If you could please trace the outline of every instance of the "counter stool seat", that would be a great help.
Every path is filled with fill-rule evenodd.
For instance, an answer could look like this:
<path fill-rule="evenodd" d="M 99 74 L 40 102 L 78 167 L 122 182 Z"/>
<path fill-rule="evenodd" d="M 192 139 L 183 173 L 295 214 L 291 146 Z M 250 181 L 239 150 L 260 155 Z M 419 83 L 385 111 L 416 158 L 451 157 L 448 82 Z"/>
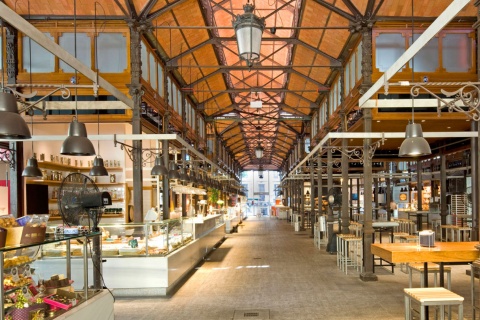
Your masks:
<path fill-rule="evenodd" d="M 405 236 L 409 236 L 410 235 L 406 232 L 394 232 L 393 235 L 394 242 L 400 241 L 401 237 Z"/>
<path fill-rule="evenodd" d="M 447 242 L 448 240 L 448 234 L 450 231 L 451 237 L 451 241 L 455 241 L 455 233 L 458 228 L 456 225 L 441 225 L 440 228 L 441 228 L 440 241 L 443 242 L 443 241 Z M 445 229 L 445 240 L 443 237 L 443 229 Z"/>
<path fill-rule="evenodd" d="M 411 263 L 408 265 L 409 283 L 409 287 L 412 288 L 413 272 L 420 272 L 420 285 L 423 289 L 424 285 L 424 263 Z M 440 272 L 440 265 L 433 263 L 427 263 L 427 269 L 428 273 L 434 275 L 434 286 L 437 287 L 437 276 Z M 451 289 L 451 267 L 444 267 L 444 271 L 447 275 L 447 289 Z"/>
<path fill-rule="evenodd" d="M 420 305 L 420 320 L 426 320 L 425 311 L 425 307 L 432 306 L 436 306 L 440 307 L 440 311 L 441 319 L 444 320 L 445 306 L 458 306 L 458 319 L 463 319 L 463 305 L 464 297 L 460 296 L 449 290 L 442 287 L 431 287 L 427 288 L 404 288 L 405 298 L 405 320 L 411 320 L 411 300 L 417 301 Z M 451 312 L 449 312 L 449 319 L 451 316 Z"/>

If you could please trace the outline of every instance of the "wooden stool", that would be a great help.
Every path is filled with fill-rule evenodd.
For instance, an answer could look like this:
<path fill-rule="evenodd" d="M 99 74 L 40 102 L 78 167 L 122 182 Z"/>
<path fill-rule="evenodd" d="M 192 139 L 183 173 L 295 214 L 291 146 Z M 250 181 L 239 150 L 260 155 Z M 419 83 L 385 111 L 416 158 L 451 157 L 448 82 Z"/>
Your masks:
<path fill-rule="evenodd" d="M 456 228 L 457 236 L 457 241 L 470 241 L 470 237 L 472 228 L 468 227 L 463 227 L 459 226 Z M 467 236 L 468 234 L 468 238 Z"/>
<path fill-rule="evenodd" d="M 447 242 L 448 240 L 448 234 L 450 230 L 451 236 L 451 240 L 452 242 L 455 241 L 455 232 L 458 228 L 457 226 L 453 225 L 441 225 L 440 228 L 441 233 L 440 237 L 440 241 L 443 242 L 443 241 Z M 445 241 L 443 238 L 443 229 L 445 229 Z"/>
<path fill-rule="evenodd" d="M 395 240 L 400 240 L 401 238 L 401 237 L 405 236 L 409 236 L 409 234 L 405 232 L 394 232 L 393 235 L 394 242 L 398 242 Z"/>
<path fill-rule="evenodd" d="M 412 288 L 412 284 L 413 272 L 414 271 L 420 272 L 420 285 L 423 289 L 424 285 L 424 263 L 413 263 L 408 265 L 409 281 L 409 287 Z M 434 275 L 434 286 L 437 287 L 437 276 L 440 272 L 440 265 L 432 263 L 428 263 L 427 267 L 428 273 Z M 444 267 L 444 273 L 447 273 L 447 289 L 451 289 L 451 267 Z"/>
<path fill-rule="evenodd" d="M 443 287 L 436 287 L 434 288 L 431 287 L 427 288 L 404 288 L 405 298 L 405 320 L 411 320 L 411 301 L 412 299 L 419 303 L 420 303 L 420 320 L 426 320 L 425 313 L 425 307 L 432 306 L 440 306 L 441 319 L 444 320 L 445 306 L 458 305 L 458 319 L 463 319 L 463 304 L 464 298 Z M 449 314 L 449 319 L 451 316 L 451 311 Z"/>

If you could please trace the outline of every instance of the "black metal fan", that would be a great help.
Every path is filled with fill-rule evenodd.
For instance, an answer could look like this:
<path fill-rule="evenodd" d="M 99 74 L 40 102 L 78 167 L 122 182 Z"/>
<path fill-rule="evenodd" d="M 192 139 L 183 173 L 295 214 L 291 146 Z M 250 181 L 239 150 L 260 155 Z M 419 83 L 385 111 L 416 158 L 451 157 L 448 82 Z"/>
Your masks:
<path fill-rule="evenodd" d="M 337 208 L 341 207 L 342 201 L 342 197 L 341 188 L 339 187 L 333 187 L 329 189 L 327 199 L 328 203 L 332 210 L 339 209 Z"/>
<path fill-rule="evenodd" d="M 94 181 L 87 176 L 80 173 L 71 173 L 63 180 L 58 193 L 58 204 L 64 224 L 70 227 L 81 226 L 88 226 L 93 231 L 99 231 L 98 225 L 103 211 L 103 207 L 107 205 L 111 205 L 111 198 L 109 192 L 100 192 Z"/>

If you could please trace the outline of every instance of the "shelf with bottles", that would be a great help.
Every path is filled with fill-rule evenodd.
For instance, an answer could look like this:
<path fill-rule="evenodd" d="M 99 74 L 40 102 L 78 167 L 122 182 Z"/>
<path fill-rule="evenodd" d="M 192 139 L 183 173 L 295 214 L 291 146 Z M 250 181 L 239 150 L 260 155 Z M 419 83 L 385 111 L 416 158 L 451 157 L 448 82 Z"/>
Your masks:
<path fill-rule="evenodd" d="M 90 171 L 92 166 L 93 160 L 87 160 L 89 161 L 81 160 L 79 161 L 74 159 L 74 163 L 71 162 L 70 159 L 64 159 L 63 162 L 42 161 L 38 161 L 39 168 L 44 169 L 52 170 L 69 171 L 77 171 L 86 172 Z M 120 161 L 114 160 L 104 160 L 105 166 L 108 171 L 120 171 L 124 169 L 120 165 Z M 113 164 L 110 166 L 106 164 L 107 162 Z"/>
<path fill-rule="evenodd" d="M 26 183 L 30 184 L 34 184 L 53 185 L 51 186 L 56 185 L 60 186 L 62 183 L 62 181 L 44 180 L 40 180 L 34 179 L 36 180 L 30 180 Z M 109 183 L 111 182 L 105 183 L 99 183 L 94 181 L 96 185 L 100 188 L 101 187 L 122 186 L 124 185 L 125 184 L 121 182 Z"/>

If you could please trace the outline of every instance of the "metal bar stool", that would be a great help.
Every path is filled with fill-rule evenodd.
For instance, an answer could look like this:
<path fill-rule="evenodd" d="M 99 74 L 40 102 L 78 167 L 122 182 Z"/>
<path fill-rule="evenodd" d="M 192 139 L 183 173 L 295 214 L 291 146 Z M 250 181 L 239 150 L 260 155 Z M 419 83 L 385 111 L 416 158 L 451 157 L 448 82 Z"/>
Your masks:
<path fill-rule="evenodd" d="M 412 288 L 413 271 L 416 271 L 420 273 L 420 287 L 424 287 L 424 263 L 414 263 L 408 265 L 409 281 L 409 287 Z M 440 272 L 440 265 L 433 263 L 427 263 L 427 272 L 434 275 L 434 286 L 437 287 L 437 276 Z M 447 289 L 451 289 L 451 267 L 444 267 L 444 273 L 447 273 Z"/>
<path fill-rule="evenodd" d="M 463 304 L 464 298 L 447 289 L 440 287 L 431 287 L 427 288 L 404 288 L 405 298 L 405 320 L 411 320 L 411 300 L 417 301 L 420 305 L 420 320 L 426 320 L 425 311 L 425 307 L 432 306 L 436 306 L 440 307 L 440 311 L 441 319 L 444 320 L 445 306 L 458 306 L 458 319 L 463 319 Z M 448 317 L 451 318 L 451 312 Z"/>

